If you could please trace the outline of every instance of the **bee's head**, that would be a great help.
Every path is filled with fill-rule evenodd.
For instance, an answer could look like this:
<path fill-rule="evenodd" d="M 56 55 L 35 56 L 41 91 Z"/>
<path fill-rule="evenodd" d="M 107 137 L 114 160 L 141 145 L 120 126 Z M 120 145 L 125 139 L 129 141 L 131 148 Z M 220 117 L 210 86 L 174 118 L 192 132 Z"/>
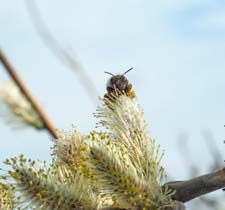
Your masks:
<path fill-rule="evenodd" d="M 129 72 L 129 71 L 133 69 L 134 68 L 131 68 L 128 70 L 123 74 L 119 74 L 115 75 L 109 72 L 104 72 L 111 75 L 111 79 L 110 77 L 106 85 L 106 88 L 108 93 L 112 93 L 116 91 L 117 90 L 122 93 L 123 92 L 127 94 L 128 96 L 129 94 L 129 93 L 132 89 L 132 83 L 131 85 L 125 76 L 125 74 Z"/>
<path fill-rule="evenodd" d="M 108 81 L 106 85 L 107 92 L 111 93 L 112 92 L 116 89 L 121 90 L 119 91 L 123 91 L 127 88 L 126 87 L 129 83 L 125 76 L 123 75 L 118 75 L 120 74 L 116 75 L 115 75 L 111 77 Z"/>

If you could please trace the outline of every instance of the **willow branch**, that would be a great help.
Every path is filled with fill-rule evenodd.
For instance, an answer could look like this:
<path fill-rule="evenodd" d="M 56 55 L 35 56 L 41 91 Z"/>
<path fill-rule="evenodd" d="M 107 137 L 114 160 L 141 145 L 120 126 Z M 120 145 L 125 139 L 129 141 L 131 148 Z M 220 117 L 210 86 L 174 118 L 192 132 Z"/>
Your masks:
<path fill-rule="evenodd" d="M 163 210 L 185 210 L 185 207 L 183 203 L 178 201 L 174 201 L 173 207 L 171 207 L 164 209 L 160 209 Z M 109 206 L 107 207 L 102 208 L 99 210 L 126 210 L 126 209 L 111 207 L 113 206 Z"/>
<path fill-rule="evenodd" d="M 14 67 L 7 58 L 1 49 L 0 50 L 0 60 L 4 67 L 7 72 L 17 85 L 21 91 L 27 99 L 31 104 L 32 106 L 36 111 L 38 113 L 44 124 L 45 129 L 47 129 L 50 134 L 55 138 L 57 138 L 57 133 L 55 128 L 53 124 L 49 119 L 46 114 L 43 110 L 41 106 L 37 101 L 32 95 L 29 90 L 24 83 L 16 71 Z"/>
<path fill-rule="evenodd" d="M 176 181 L 167 183 L 166 186 L 170 188 L 171 189 L 176 191 L 172 198 L 175 201 L 179 201 L 178 203 L 174 203 L 178 205 L 174 205 L 173 210 L 175 209 L 184 210 L 185 208 L 183 204 L 181 204 L 191 200 L 206 194 L 220 189 L 225 188 L 225 168 L 221 169 L 221 170 L 211 173 L 194 178 L 190 180 L 184 181 Z M 108 207 L 104 208 L 100 209 L 102 210 L 119 210 L 118 208 Z"/>
<path fill-rule="evenodd" d="M 215 172 L 200 176 L 187 181 L 180 181 L 170 182 L 165 185 L 169 187 L 169 188 L 176 191 L 175 195 L 173 195 L 172 199 L 177 201 L 186 202 L 198 197 L 214 191 L 220 189 L 225 188 L 225 168 Z"/>

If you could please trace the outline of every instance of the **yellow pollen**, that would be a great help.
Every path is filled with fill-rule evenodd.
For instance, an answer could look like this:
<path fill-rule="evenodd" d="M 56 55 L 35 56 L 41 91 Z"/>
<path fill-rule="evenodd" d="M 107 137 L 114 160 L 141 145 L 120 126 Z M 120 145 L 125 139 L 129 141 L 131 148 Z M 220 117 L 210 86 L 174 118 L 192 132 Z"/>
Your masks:
<path fill-rule="evenodd" d="M 135 93 L 134 89 L 132 88 L 127 94 L 130 98 L 134 98 L 136 96 Z"/>

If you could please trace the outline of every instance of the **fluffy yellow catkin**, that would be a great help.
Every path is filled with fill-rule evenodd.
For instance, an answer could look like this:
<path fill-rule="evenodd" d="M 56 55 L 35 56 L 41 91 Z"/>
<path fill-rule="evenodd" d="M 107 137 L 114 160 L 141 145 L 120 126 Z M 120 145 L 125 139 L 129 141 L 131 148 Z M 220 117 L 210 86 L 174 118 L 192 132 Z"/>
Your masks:
<path fill-rule="evenodd" d="M 13 158 L 5 160 L 5 164 L 11 166 L 13 170 L 10 170 L 8 173 L 12 179 L 14 183 L 14 187 L 18 194 L 17 206 L 25 209 L 32 208 L 44 210 L 47 209 L 70 210 L 72 209 L 77 210 L 81 210 L 85 209 L 89 210 L 96 209 L 97 205 L 95 196 L 90 187 L 89 183 L 86 182 L 80 174 L 75 174 L 71 172 L 69 168 L 65 165 L 61 164 L 54 164 L 47 170 L 45 165 L 38 168 L 36 163 L 32 160 L 28 160 L 22 155 L 18 158 Z"/>
<path fill-rule="evenodd" d="M 163 155 L 155 141 L 150 137 L 147 124 L 144 118 L 143 111 L 136 100 L 122 94 L 104 99 L 102 107 L 99 107 L 95 116 L 100 119 L 99 124 L 103 126 L 104 131 L 93 131 L 86 135 L 81 135 L 74 127 L 71 132 L 59 132 L 59 138 L 54 141 L 53 152 L 53 161 L 51 166 L 47 169 L 45 164 L 39 166 L 33 160 L 28 160 L 22 155 L 18 158 L 7 159 L 4 163 L 11 167 L 7 180 L 11 179 L 16 192 L 17 202 L 17 207 L 25 208 L 68 210 L 72 209 L 83 210 L 92 210 L 101 208 L 106 204 L 122 208 L 134 210 L 158 210 L 165 209 L 173 205 L 171 197 L 174 192 L 162 186 L 165 181 L 165 176 L 164 167 L 161 166 L 160 162 Z"/>
<path fill-rule="evenodd" d="M 96 117 L 100 118 L 100 124 L 108 130 L 111 141 L 106 142 L 100 142 L 98 146 L 92 146 L 91 156 L 95 161 L 92 165 L 93 168 L 99 176 L 103 186 L 108 190 L 119 203 L 123 203 L 123 207 L 128 206 L 133 209 L 145 209 L 154 210 L 170 206 L 172 206 L 172 201 L 170 198 L 173 192 L 167 189 L 161 187 L 165 179 L 164 168 L 159 164 L 163 154 L 159 151 L 161 150 L 154 140 L 150 138 L 143 112 L 136 100 L 124 95 L 120 95 L 107 99 L 109 98 L 104 99 L 104 105 L 97 110 Z"/>
<path fill-rule="evenodd" d="M 0 99 L 2 103 L 6 105 L 7 111 L 6 109 L 2 111 L 1 115 L 3 115 L 6 120 L 12 124 L 17 127 L 26 126 L 30 126 L 34 127 L 38 129 L 42 129 L 44 126 L 42 121 L 37 112 L 35 111 L 30 103 L 15 84 L 12 82 L 8 82 L 1 86 L 0 93 Z"/>
<path fill-rule="evenodd" d="M 9 186 L 6 185 L 2 183 L 0 183 L 0 209 L 3 210 L 13 210 L 14 206 L 14 200 L 13 193 Z"/>

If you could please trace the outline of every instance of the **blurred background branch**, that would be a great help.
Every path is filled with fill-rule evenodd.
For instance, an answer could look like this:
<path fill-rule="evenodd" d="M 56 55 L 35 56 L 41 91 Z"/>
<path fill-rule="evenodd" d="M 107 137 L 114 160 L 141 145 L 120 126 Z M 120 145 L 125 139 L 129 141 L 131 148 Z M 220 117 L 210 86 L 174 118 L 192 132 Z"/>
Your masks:
<path fill-rule="evenodd" d="M 179 155 L 183 158 L 184 164 L 188 169 L 189 176 L 190 178 L 197 177 L 202 173 L 201 167 L 194 160 L 194 158 L 191 152 L 191 146 L 193 146 L 194 145 L 189 145 L 190 140 L 186 134 L 181 134 L 183 135 L 179 135 L 178 144 L 179 151 L 181 155 Z M 215 171 L 219 170 L 224 167 L 224 163 L 223 159 L 224 159 L 219 149 L 216 144 L 216 140 L 214 138 L 212 133 L 209 129 L 205 129 L 203 132 L 203 139 L 207 149 L 208 149 L 209 155 L 212 159 L 212 163 L 207 167 L 207 171 Z M 221 196 L 217 195 L 217 196 L 213 195 L 211 196 L 207 195 L 205 196 L 201 196 L 196 199 L 192 202 L 190 203 L 189 208 L 190 209 L 195 210 L 204 209 L 208 209 L 219 210 L 224 209 L 223 195 Z M 196 189 L 196 192 L 201 191 L 200 189 Z M 217 186 L 217 187 L 222 188 L 224 187 L 219 187 L 219 182 Z M 225 179 L 225 176 L 223 181 L 222 179 L 223 183 Z"/>
<path fill-rule="evenodd" d="M 38 34 L 45 45 L 60 62 L 74 72 L 78 78 L 81 84 L 85 89 L 90 99 L 93 103 L 95 106 L 96 104 L 97 98 L 99 95 L 96 87 L 93 81 L 86 70 L 77 57 L 73 55 L 58 42 L 55 37 L 50 31 L 37 6 L 35 1 L 26 0 L 28 1 L 26 1 L 27 10 L 30 16 L 30 18 Z"/>

